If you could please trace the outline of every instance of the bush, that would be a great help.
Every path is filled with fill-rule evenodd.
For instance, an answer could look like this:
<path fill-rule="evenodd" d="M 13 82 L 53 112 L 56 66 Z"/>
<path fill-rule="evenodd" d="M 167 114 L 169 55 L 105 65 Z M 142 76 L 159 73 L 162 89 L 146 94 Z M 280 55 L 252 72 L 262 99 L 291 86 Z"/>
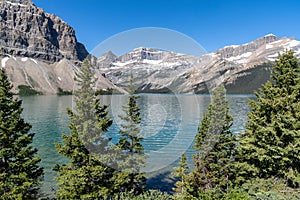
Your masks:
<path fill-rule="evenodd" d="M 120 92 L 112 88 L 108 88 L 106 89 L 101 89 L 96 91 L 96 95 L 107 95 L 118 94 L 122 94 Z"/>
<path fill-rule="evenodd" d="M 61 88 L 59 86 L 58 90 L 57 95 L 72 95 L 72 91 L 65 91 Z"/>
<path fill-rule="evenodd" d="M 295 199 L 300 199 L 300 190 L 298 189 L 289 188 L 283 179 L 272 178 L 266 179 L 257 179 L 259 178 L 249 181 L 242 186 L 245 191 L 249 194 L 250 198 L 250 199 L 254 199 L 283 200 L 287 199 L 291 200 Z"/>
<path fill-rule="evenodd" d="M 157 190 L 150 190 L 146 192 L 137 196 L 129 192 L 123 193 L 121 193 L 113 197 L 112 200 L 171 200 L 173 199 L 172 196 L 166 193 L 161 192 Z"/>
<path fill-rule="evenodd" d="M 39 92 L 35 90 L 29 86 L 25 85 L 20 85 L 18 86 L 19 92 L 18 94 L 21 95 L 25 96 L 28 95 L 41 95 L 42 93 L 43 92 Z"/>

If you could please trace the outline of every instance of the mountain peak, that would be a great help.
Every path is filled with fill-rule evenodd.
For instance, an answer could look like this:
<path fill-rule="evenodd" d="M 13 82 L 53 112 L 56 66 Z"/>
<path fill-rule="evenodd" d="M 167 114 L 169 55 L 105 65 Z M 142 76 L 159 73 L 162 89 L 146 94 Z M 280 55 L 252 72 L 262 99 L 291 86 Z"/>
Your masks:
<path fill-rule="evenodd" d="M 117 57 L 112 51 L 108 51 L 106 52 L 99 57 L 98 60 L 99 61 L 111 61 L 116 59 Z"/>
<path fill-rule="evenodd" d="M 271 33 L 269 34 L 268 34 L 253 41 L 254 42 L 261 40 L 265 41 L 267 43 L 275 41 L 279 39 L 277 36 Z"/>
<path fill-rule="evenodd" d="M 145 60 L 155 60 L 153 61 L 163 60 L 164 58 L 174 56 L 179 54 L 172 52 L 169 51 L 152 48 L 146 47 L 139 47 L 132 50 L 132 51 L 124 55 L 118 57 L 117 60 L 121 62 L 133 61 L 137 62 Z"/>
<path fill-rule="evenodd" d="M 138 48 L 134 48 L 131 52 L 140 52 L 144 51 L 155 52 L 162 52 L 171 53 L 175 53 L 167 50 L 157 48 L 147 47 L 136 47 Z"/>
<path fill-rule="evenodd" d="M 144 47 L 138 47 L 134 49 L 129 53 L 134 52 L 161 52 L 164 50 L 154 49 L 156 48 Z"/>
<path fill-rule="evenodd" d="M 106 52 L 100 56 L 97 60 L 97 63 L 99 63 L 98 67 L 108 67 L 111 63 L 115 61 L 117 57 L 112 51 L 108 51 Z"/>
<path fill-rule="evenodd" d="M 264 36 L 265 37 L 276 37 L 277 39 L 277 36 L 271 33 Z"/>
<path fill-rule="evenodd" d="M 235 45 L 227 46 L 223 48 L 216 51 L 214 52 L 217 54 L 221 57 L 223 58 L 227 58 L 234 57 L 244 54 L 248 52 L 253 52 L 255 51 L 262 46 L 273 42 L 278 40 L 277 36 L 276 36 L 273 34 L 268 34 L 255 40 L 251 42 L 239 45 Z"/>
<path fill-rule="evenodd" d="M 111 51 L 106 51 L 108 52 L 103 53 L 100 57 L 118 57 Z"/>
<path fill-rule="evenodd" d="M 33 0 L 3 0 L 0 2 L 8 4 L 15 6 L 24 6 L 28 5 L 33 4 L 32 1 Z"/>

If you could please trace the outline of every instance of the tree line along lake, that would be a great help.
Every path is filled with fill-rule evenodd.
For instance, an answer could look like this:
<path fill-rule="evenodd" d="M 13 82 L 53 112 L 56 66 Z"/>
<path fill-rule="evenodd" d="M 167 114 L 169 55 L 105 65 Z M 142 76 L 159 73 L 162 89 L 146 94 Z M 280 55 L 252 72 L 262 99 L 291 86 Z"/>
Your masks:
<path fill-rule="evenodd" d="M 169 191 L 172 187 L 172 180 L 170 177 L 170 172 L 177 162 L 182 153 L 186 154 L 190 163 L 192 163 L 192 155 L 195 153 L 193 149 L 193 140 L 198 128 L 202 114 L 206 111 L 211 99 L 211 95 L 185 95 L 163 94 L 140 94 L 137 104 L 141 109 L 141 133 L 144 138 L 143 143 L 146 152 L 149 156 L 147 160 L 148 166 L 143 169 L 148 174 L 148 188 L 154 188 Z M 38 149 L 38 154 L 42 160 L 41 164 L 44 168 L 45 172 L 42 188 L 41 189 L 45 196 L 52 196 L 54 192 L 56 183 L 54 179 L 56 172 L 52 171 L 52 167 L 59 163 L 64 163 L 66 160 L 57 153 L 55 147 L 55 142 L 61 142 L 61 134 L 69 134 L 69 120 L 66 112 L 66 108 L 73 108 L 72 96 L 40 95 L 42 96 L 19 96 L 23 101 L 22 107 L 24 108 L 23 116 L 32 126 L 31 132 L 35 133 L 33 145 Z M 248 98 L 252 99 L 256 97 L 252 95 L 227 95 L 230 111 L 234 118 L 234 123 L 231 129 L 236 133 L 243 131 L 247 118 L 247 114 L 250 110 L 248 103 Z M 110 105 L 109 109 L 113 124 L 108 131 L 107 136 L 112 138 L 112 145 L 116 142 L 119 135 L 120 120 L 118 116 L 122 113 L 122 106 L 126 104 L 128 96 L 124 95 L 101 95 L 101 103 Z"/>

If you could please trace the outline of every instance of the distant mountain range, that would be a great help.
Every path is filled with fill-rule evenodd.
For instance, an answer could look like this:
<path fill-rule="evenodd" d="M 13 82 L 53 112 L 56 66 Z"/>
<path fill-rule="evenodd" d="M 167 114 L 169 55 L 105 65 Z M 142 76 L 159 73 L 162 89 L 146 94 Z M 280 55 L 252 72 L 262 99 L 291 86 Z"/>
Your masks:
<path fill-rule="evenodd" d="M 287 49 L 293 49 L 300 58 L 300 42 L 294 39 L 286 38 L 278 39 L 273 33 L 265 36 L 248 43 L 240 45 L 227 46 L 212 53 L 205 54 L 199 57 L 158 50 L 149 48 L 137 48 L 127 54 L 118 57 L 109 52 L 105 53 L 96 61 L 99 68 L 111 82 L 120 87 L 126 87 L 128 84 L 128 78 L 131 72 L 134 74 L 135 82 L 138 92 L 150 93 L 207 93 L 213 86 L 222 82 L 226 85 L 229 93 L 251 93 L 255 90 L 270 77 L 270 68 L 271 64 L 278 57 L 278 53 L 282 53 Z"/>
<path fill-rule="evenodd" d="M 137 48 L 122 56 L 116 56 L 110 51 L 97 58 L 89 54 L 83 44 L 79 43 L 76 38 L 74 29 L 56 15 L 45 13 L 42 8 L 38 8 L 29 0 L 2 0 L 0 4 L 0 67 L 4 67 L 14 85 L 14 91 L 18 92 L 20 86 L 27 86 L 32 89 L 47 94 L 56 94 L 59 90 L 72 91 L 74 87 L 73 74 L 79 70 L 81 64 L 84 59 L 89 59 L 92 64 L 97 66 L 96 72 L 98 89 L 112 88 L 124 94 L 129 82 L 130 73 L 134 73 L 134 82 L 138 92 L 145 93 L 207 93 L 215 85 L 223 82 L 230 93 L 251 93 L 270 77 L 270 65 L 277 57 L 279 52 L 283 52 L 287 48 L 295 51 L 300 58 L 300 42 L 290 38 L 278 38 L 274 35 L 270 34 L 243 45 L 228 46 L 211 53 L 205 54 L 199 57 L 143 47 Z"/>

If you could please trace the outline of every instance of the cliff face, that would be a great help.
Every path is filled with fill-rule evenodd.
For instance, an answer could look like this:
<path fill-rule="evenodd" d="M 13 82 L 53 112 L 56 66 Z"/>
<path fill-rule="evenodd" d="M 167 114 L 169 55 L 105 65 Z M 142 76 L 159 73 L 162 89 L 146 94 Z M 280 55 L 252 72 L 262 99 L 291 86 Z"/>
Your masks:
<path fill-rule="evenodd" d="M 274 35 L 273 34 L 269 34 L 265 36 L 246 44 L 242 45 L 234 45 L 225 47 L 219 50 L 215 51 L 216 54 L 223 58 L 227 58 L 237 56 L 243 54 L 247 52 L 253 52 L 257 50 L 259 48 L 264 45 L 275 41 L 279 39 Z"/>
<path fill-rule="evenodd" d="M 133 50 L 133 51 L 121 56 L 117 58 L 118 61 L 123 62 L 133 61 L 152 60 L 162 60 L 167 57 L 173 55 L 177 54 L 175 53 L 174 53 L 166 51 L 156 50 L 158 49 L 146 48 L 140 47 Z"/>
<path fill-rule="evenodd" d="M 37 8 L 30 0 L 0 0 L 0 67 L 5 68 L 7 74 L 13 85 L 13 92 L 18 93 L 24 86 L 45 94 L 54 94 L 60 91 L 72 91 L 74 87 L 74 72 L 80 70 L 78 67 L 85 58 L 88 58 L 92 63 L 96 63 L 95 58 L 91 55 L 89 55 L 83 44 L 77 42 L 74 29 L 61 19 L 55 15 L 46 13 L 41 8 Z M 98 89 L 114 88 L 122 92 L 126 91 L 119 89 L 98 73 L 97 82 Z"/>
<path fill-rule="evenodd" d="M 83 44 L 77 42 L 74 29 L 58 17 L 52 14 L 45 13 L 42 8 L 38 8 L 29 0 L 2 0 L 0 3 L 0 56 L 4 57 L 7 55 L 23 57 L 29 57 L 39 59 L 49 63 L 58 62 L 64 58 L 76 62 L 81 61 L 89 55 Z"/>

